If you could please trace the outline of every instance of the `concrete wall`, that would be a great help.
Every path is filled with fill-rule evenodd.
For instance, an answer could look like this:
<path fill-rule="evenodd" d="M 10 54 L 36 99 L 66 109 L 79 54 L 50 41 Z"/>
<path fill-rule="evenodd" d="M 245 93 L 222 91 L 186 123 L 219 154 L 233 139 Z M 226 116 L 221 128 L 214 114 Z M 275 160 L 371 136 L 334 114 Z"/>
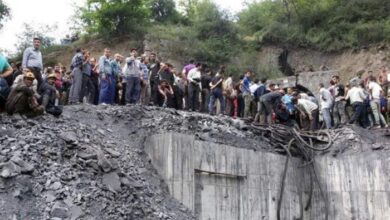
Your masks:
<path fill-rule="evenodd" d="M 200 220 L 239 220 L 276 219 L 277 202 L 280 194 L 281 180 L 286 157 L 280 155 L 237 148 L 230 146 L 194 140 L 193 136 L 171 133 L 151 136 L 145 144 L 145 148 L 159 174 L 163 177 L 169 188 L 171 195 L 180 201 L 197 214 Z M 338 159 L 330 157 L 323 157 L 318 159 L 315 164 L 318 175 L 329 202 L 329 219 L 390 219 L 390 194 L 389 190 L 390 182 L 389 174 L 390 166 L 390 159 L 385 157 L 381 158 L 375 157 L 367 158 L 363 155 L 356 155 Z M 297 219 L 302 216 L 306 219 L 325 219 L 325 205 L 319 192 L 319 187 L 315 185 L 311 208 L 307 211 L 302 210 L 308 198 L 310 181 L 309 168 L 298 168 L 301 163 L 300 159 L 292 159 L 287 174 L 285 191 L 282 206 L 281 219 Z"/>

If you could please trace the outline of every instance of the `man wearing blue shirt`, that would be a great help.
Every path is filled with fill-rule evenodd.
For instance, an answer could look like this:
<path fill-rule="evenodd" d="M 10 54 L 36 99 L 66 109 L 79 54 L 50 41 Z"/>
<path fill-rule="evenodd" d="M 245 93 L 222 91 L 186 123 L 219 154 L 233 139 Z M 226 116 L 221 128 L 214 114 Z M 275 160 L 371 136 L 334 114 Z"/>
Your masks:
<path fill-rule="evenodd" d="M 109 48 L 105 48 L 104 51 L 104 55 L 100 57 L 99 62 L 100 87 L 99 102 L 99 104 L 112 104 L 113 102 L 111 93 L 113 92 L 112 86 L 116 86 L 112 84 L 113 75 L 113 71 L 110 58 L 111 56 L 111 51 Z"/>
<path fill-rule="evenodd" d="M 243 95 L 244 101 L 244 106 L 245 104 L 244 111 L 244 118 L 246 118 L 250 117 L 250 110 L 251 98 L 250 85 L 251 81 L 250 79 L 251 75 L 251 71 L 247 71 L 244 78 L 243 78 L 241 90 Z"/>
<path fill-rule="evenodd" d="M 41 72 L 43 68 L 43 64 L 41 51 L 39 50 L 40 48 L 41 42 L 40 38 L 33 38 L 33 47 L 26 48 L 23 54 L 22 67 L 25 71 L 27 68 L 31 70 L 38 82 L 38 89 L 41 84 L 42 84 L 43 80 Z"/>

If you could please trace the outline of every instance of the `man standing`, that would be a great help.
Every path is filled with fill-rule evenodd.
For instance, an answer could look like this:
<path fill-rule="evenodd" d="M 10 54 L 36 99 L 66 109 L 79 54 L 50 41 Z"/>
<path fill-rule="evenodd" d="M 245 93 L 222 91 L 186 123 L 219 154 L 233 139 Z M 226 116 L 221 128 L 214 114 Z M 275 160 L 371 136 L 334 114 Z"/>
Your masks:
<path fill-rule="evenodd" d="M 332 76 L 332 80 L 335 84 L 334 89 L 334 94 L 335 100 L 333 110 L 333 116 L 335 128 L 346 123 L 347 121 L 346 113 L 345 112 L 346 102 L 344 99 L 345 93 L 345 89 L 344 85 L 340 84 L 340 80 L 339 76 L 335 75 L 336 76 Z"/>
<path fill-rule="evenodd" d="M 211 112 L 207 109 L 209 109 L 210 97 L 210 84 L 212 80 L 212 75 L 211 77 L 212 72 L 211 70 L 207 68 L 207 69 L 201 76 L 201 88 L 202 86 L 201 95 L 201 106 L 200 111 L 203 112 Z M 222 87 L 222 82 L 221 85 Z M 218 72 L 217 74 L 219 74 Z"/>
<path fill-rule="evenodd" d="M 114 58 L 111 62 L 112 67 L 113 71 L 112 84 L 114 85 L 110 88 L 112 89 L 111 94 L 111 99 L 113 104 L 116 101 L 114 100 L 118 100 L 118 103 L 116 104 L 120 104 L 119 101 L 119 93 L 117 88 L 117 84 L 119 76 L 122 74 L 121 61 L 122 63 L 122 55 L 118 54 L 116 54 L 115 53 Z"/>
<path fill-rule="evenodd" d="M 381 112 L 380 101 L 381 96 L 383 95 L 383 91 L 380 85 L 376 82 L 376 78 L 375 77 L 371 75 L 369 78 L 368 88 L 370 95 L 370 105 L 372 112 L 373 113 L 375 122 L 374 123 L 374 128 L 381 128 L 381 122 L 387 128 L 387 124 Z"/>
<path fill-rule="evenodd" d="M 150 99 L 150 87 L 148 63 L 148 61 L 147 57 L 143 56 L 141 60 L 141 98 L 140 103 L 144 105 L 149 105 Z"/>
<path fill-rule="evenodd" d="M 40 49 L 41 42 L 40 38 L 35 37 L 34 39 L 33 37 L 33 47 L 26 48 L 23 54 L 22 67 L 24 71 L 28 67 L 32 72 L 34 74 L 35 78 L 38 82 L 38 89 L 41 84 L 42 84 L 43 80 L 41 72 L 43 70 L 43 66 L 42 55 Z"/>
<path fill-rule="evenodd" d="M 71 72 L 72 80 L 72 84 L 70 90 L 69 99 L 69 103 L 72 104 L 78 104 L 82 102 L 82 98 L 83 78 L 83 68 L 84 62 L 88 62 L 89 57 L 88 56 L 86 60 L 84 56 L 84 51 L 80 48 L 76 49 L 76 53 L 72 59 L 71 67 L 72 73 Z"/>
<path fill-rule="evenodd" d="M 112 91 L 113 91 L 112 87 L 116 85 L 112 84 L 113 78 L 113 71 L 110 58 L 111 56 L 111 51 L 109 48 L 105 48 L 104 51 L 104 55 L 100 57 L 99 62 L 99 67 L 100 85 L 99 104 L 113 104 L 112 95 Z"/>
<path fill-rule="evenodd" d="M 202 65 L 201 63 L 197 63 L 195 67 L 189 71 L 188 76 L 187 78 L 189 83 L 188 86 L 188 94 L 189 104 L 188 106 L 190 111 L 194 111 L 198 110 L 199 100 L 200 89 L 201 73 Z"/>
<path fill-rule="evenodd" d="M 134 104 L 138 102 L 140 96 L 141 86 L 141 66 L 140 60 L 136 59 L 137 55 L 138 54 L 136 49 L 132 49 L 130 53 L 130 57 L 126 58 L 126 64 L 124 68 L 124 78 L 125 76 L 127 82 L 126 87 L 126 91 L 125 98 L 126 104 Z"/>
<path fill-rule="evenodd" d="M 348 90 L 348 92 L 345 98 L 345 100 L 350 100 L 350 102 L 353 108 L 353 114 L 350 119 L 349 124 L 352 124 L 359 120 L 360 125 L 364 127 L 365 125 L 366 127 L 364 116 L 365 118 L 364 111 L 365 113 L 364 107 L 365 109 L 364 103 L 366 96 L 364 93 L 364 91 L 360 86 L 355 83 L 354 83 L 352 88 Z"/>
<path fill-rule="evenodd" d="M 251 75 L 251 71 L 247 71 L 242 81 L 242 85 L 241 90 L 243 96 L 244 102 L 244 118 L 246 118 L 250 117 L 250 107 L 252 96 L 251 97 L 250 85 L 251 81 L 250 79 Z"/>
<path fill-rule="evenodd" d="M 185 110 L 189 110 L 190 106 L 190 101 L 191 103 L 189 96 L 189 86 L 188 75 L 191 70 L 195 68 L 196 68 L 195 62 L 192 58 L 187 65 L 185 65 L 182 71 L 182 77 L 185 82 L 185 91 L 184 95 L 185 105 Z"/>
<path fill-rule="evenodd" d="M 211 92 L 210 96 L 209 107 L 209 114 L 212 115 L 214 114 L 214 105 L 216 100 L 218 99 L 220 103 L 221 107 L 221 113 L 219 114 L 224 114 L 225 112 L 225 104 L 223 96 L 223 78 L 221 74 L 219 73 L 216 74 L 216 75 L 209 84 Z"/>
<path fill-rule="evenodd" d="M 158 88 L 159 81 L 158 78 L 158 72 L 160 68 L 160 63 L 157 59 L 156 57 L 156 53 L 154 53 L 152 52 L 149 57 L 148 70 L 149 68 L 149 77 L 151 93 L 151 100 L 152 102 L 156 100 L 157 100 Z"/>
<path fill-rule="evenodd" d="M 332 95 L 329 90 L 325 88 L 323 83 L 320 83 L 319 86 L 320 90 L 319 91 L 320 95 L 321 107 L 323 118 L 323 122 L 324 120 L 327 129 L 331 129 L 332 127 L 331 108 L 332 110 L 333 104 L 333 99 Z"/>

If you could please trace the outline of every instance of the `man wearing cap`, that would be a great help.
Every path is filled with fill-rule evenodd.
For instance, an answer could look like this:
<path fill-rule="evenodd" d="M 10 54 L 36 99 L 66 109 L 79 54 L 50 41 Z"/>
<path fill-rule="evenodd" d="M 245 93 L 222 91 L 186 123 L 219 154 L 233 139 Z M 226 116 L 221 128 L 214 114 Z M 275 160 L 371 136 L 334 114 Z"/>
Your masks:
<path fill-rule="evenodd" d="M 99 102 L 99 104 L 113 104 L 112 96 L 111 94 L 113 90 L 112 87 L 115 86 L 112 81 L 113 75 L 113 71 L 110 58 L 111 56 L 111 51 L 109 48 L 105 48 L 104 51 L 104 55 L 100 57 L 99 62 L 100 87 Z"/>
<path fill-rule="evenodd" d="M 132 49 L 130 53 L 130 57 L 126 58 L 126 62 L 125 66 L 123 70 L 125 79 L 126 79 L 126 89 L 125 100 L 126 104 L 134 104 L 138 102 L 140 97 L 141 87 L 141 64 L 140 60 L 136 59 L 137 53 L 137 49 Z"/>
<path fill-rule="evenodd" d="M 23 56 L 22 64 L 22 68 L 25 69 L 27 68 L 31 70 L 35 77 L 38 83 L 38 87 L 42 84 L 43 80 L 41 72 L 43 70 L 43 66 L 42 55 L 40 49 L 41 42 L 40 38 L 35 37 L 34 39 L 33 37 L 33 47 L 29 47 L 24 51 Z"/>
<path fill-rule="evenodd" d="M 8 98 L 6 105 L 6 110 L 8 114 L 18 113 L 23 114 L 29 117 L 33 117 L 38 115 L 42 115 L 44 111 L 43 107 L 39 105 L 37 100 L 34 94 L 33 86 L 33 82 L 35 78 L 33 73 L 31 71 L 27 71 L 23 76 L 23 82 L 13 87 Z"/>
<path fill-rule="evenodd" d="M 40 93 L 42 98 L 41 103 L 47 113 L 57 116 L 61 114 L 62 112 L 62 107 L 56 106 L 56 99 L 59 98 L 59 93 L 56 89 L 55 87 L 55 83 L 57 78 L 55 73 L 53 73 L 49 75 L 48 74 L 47 81 L 43 83 L 39 90 Z"/>

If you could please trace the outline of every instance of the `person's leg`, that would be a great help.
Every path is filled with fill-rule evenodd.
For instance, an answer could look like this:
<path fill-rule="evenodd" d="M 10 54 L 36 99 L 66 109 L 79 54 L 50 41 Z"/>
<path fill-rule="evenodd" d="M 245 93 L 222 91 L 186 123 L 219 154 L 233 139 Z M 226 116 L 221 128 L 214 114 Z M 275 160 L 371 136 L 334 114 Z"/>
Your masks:
<path fill-rule="evenodd" d="M 218 97 L 220 104 L 221 108 L 221 112 L 220 113 L 224 115 L 225 115 L 225 104 L 224 97 L 222 93 L 222 91 L 218 91 Z"/>
<path fill-rule="evenodd" d="M 188 88 L 188 110 L 194 110 L 194 87 L 192 83 L 189 83 Z"/>
<path fill-rule="evenodd" d="M 317 129 L 318 125 L 318 110 L 314 110 L 313 112 L 312 110 L 312 120 L 310 122 L 310 129 L 313 131 Z"/>
<path fill-rule="evenodd" d="M 273 124 L 272 116 L 273 114 L 273 104 L 269 102 L 265 101 L 263 101 L 263 104 L 266 121 L 266 122 L 264 123 Z"/>
<path fill-rule="evenodd" d="M 334 123 L 334 126 L 337 127 L 341 124 L 341 118 L 339 110 L 340 110 L 339 105 L 340 105 L 340 101 L 338 101 L 334 103 L 332 114 Z"/>
<path fill-rule="evenodd" d="M 331 117 L 330 108 L 326 108 L 322 110 L 323 118 L 327 129 L 331 129 L 332 127 L 332 121 Z"/>
<path fill-rule="evenodd" d="M 132 98 L 134 101 L 134 103 L 138 103 L 140 99 L 141 86 L 141 82 L 139 77 L 134 77 L 134 89 L 133 98 Z"/>
<path fill-rule="evenodd" d="M 210 100 L 208 106 L 208 110 L 210 115 L 213 115 L 214 113 L 214 106 L 216 98 L 215 93 L 213 90 L 210 95 Z"/>
<path fill-rule="evenodd" d="M 109 95 L 109 81 L 106 77 L 106 79 L 101 79 L 100 82 L 100 87 L 99 100 L 99 104 L 105 103 L 107 104 L 109 100 L 108 93 Z"/>
<path fill-rule="evenodd" d="M 127 89 L 125 88 L 127 88 L 127 84 L 126 82 L 122 82 L 122 94 L 121 101 L 121 105 L 125 105 L 126 103 L 126 93 Z"/>
<path fill-rule="evenodd" d="M 132 91 L 134 86 L 134 82 L 132 81 L 132 77 L 128 77 L 127 80 L 126 90 L 125 101 L 126 104 L 131 104 L 132 102 Z"/>
<path fill-rule="evenodd" d="M 111 88 L 110 93 L 111 91 L 110 98 L 111 104 L 115 104 L 116 99 L 117 89 L 116 82 L 117 84 L 116 77 L 113 75 L 111 75 L 111 81 L 110 86 L 111 84 Z"/>
<path fill-rule="evenodd" d="M 248 93 L 244 93 L 244 117 L 246 118 L 250 117 L 250 111 L 251 95 Z"/>
<path fill-rule="evenodd" d="M 370 101 L 370 105 L 374 118 L 374 126 L 378 126 L 380 125 L 379 116 L 379 111 L 378 107 L 377 102 L 376 100 L 372 100 Z"/>

